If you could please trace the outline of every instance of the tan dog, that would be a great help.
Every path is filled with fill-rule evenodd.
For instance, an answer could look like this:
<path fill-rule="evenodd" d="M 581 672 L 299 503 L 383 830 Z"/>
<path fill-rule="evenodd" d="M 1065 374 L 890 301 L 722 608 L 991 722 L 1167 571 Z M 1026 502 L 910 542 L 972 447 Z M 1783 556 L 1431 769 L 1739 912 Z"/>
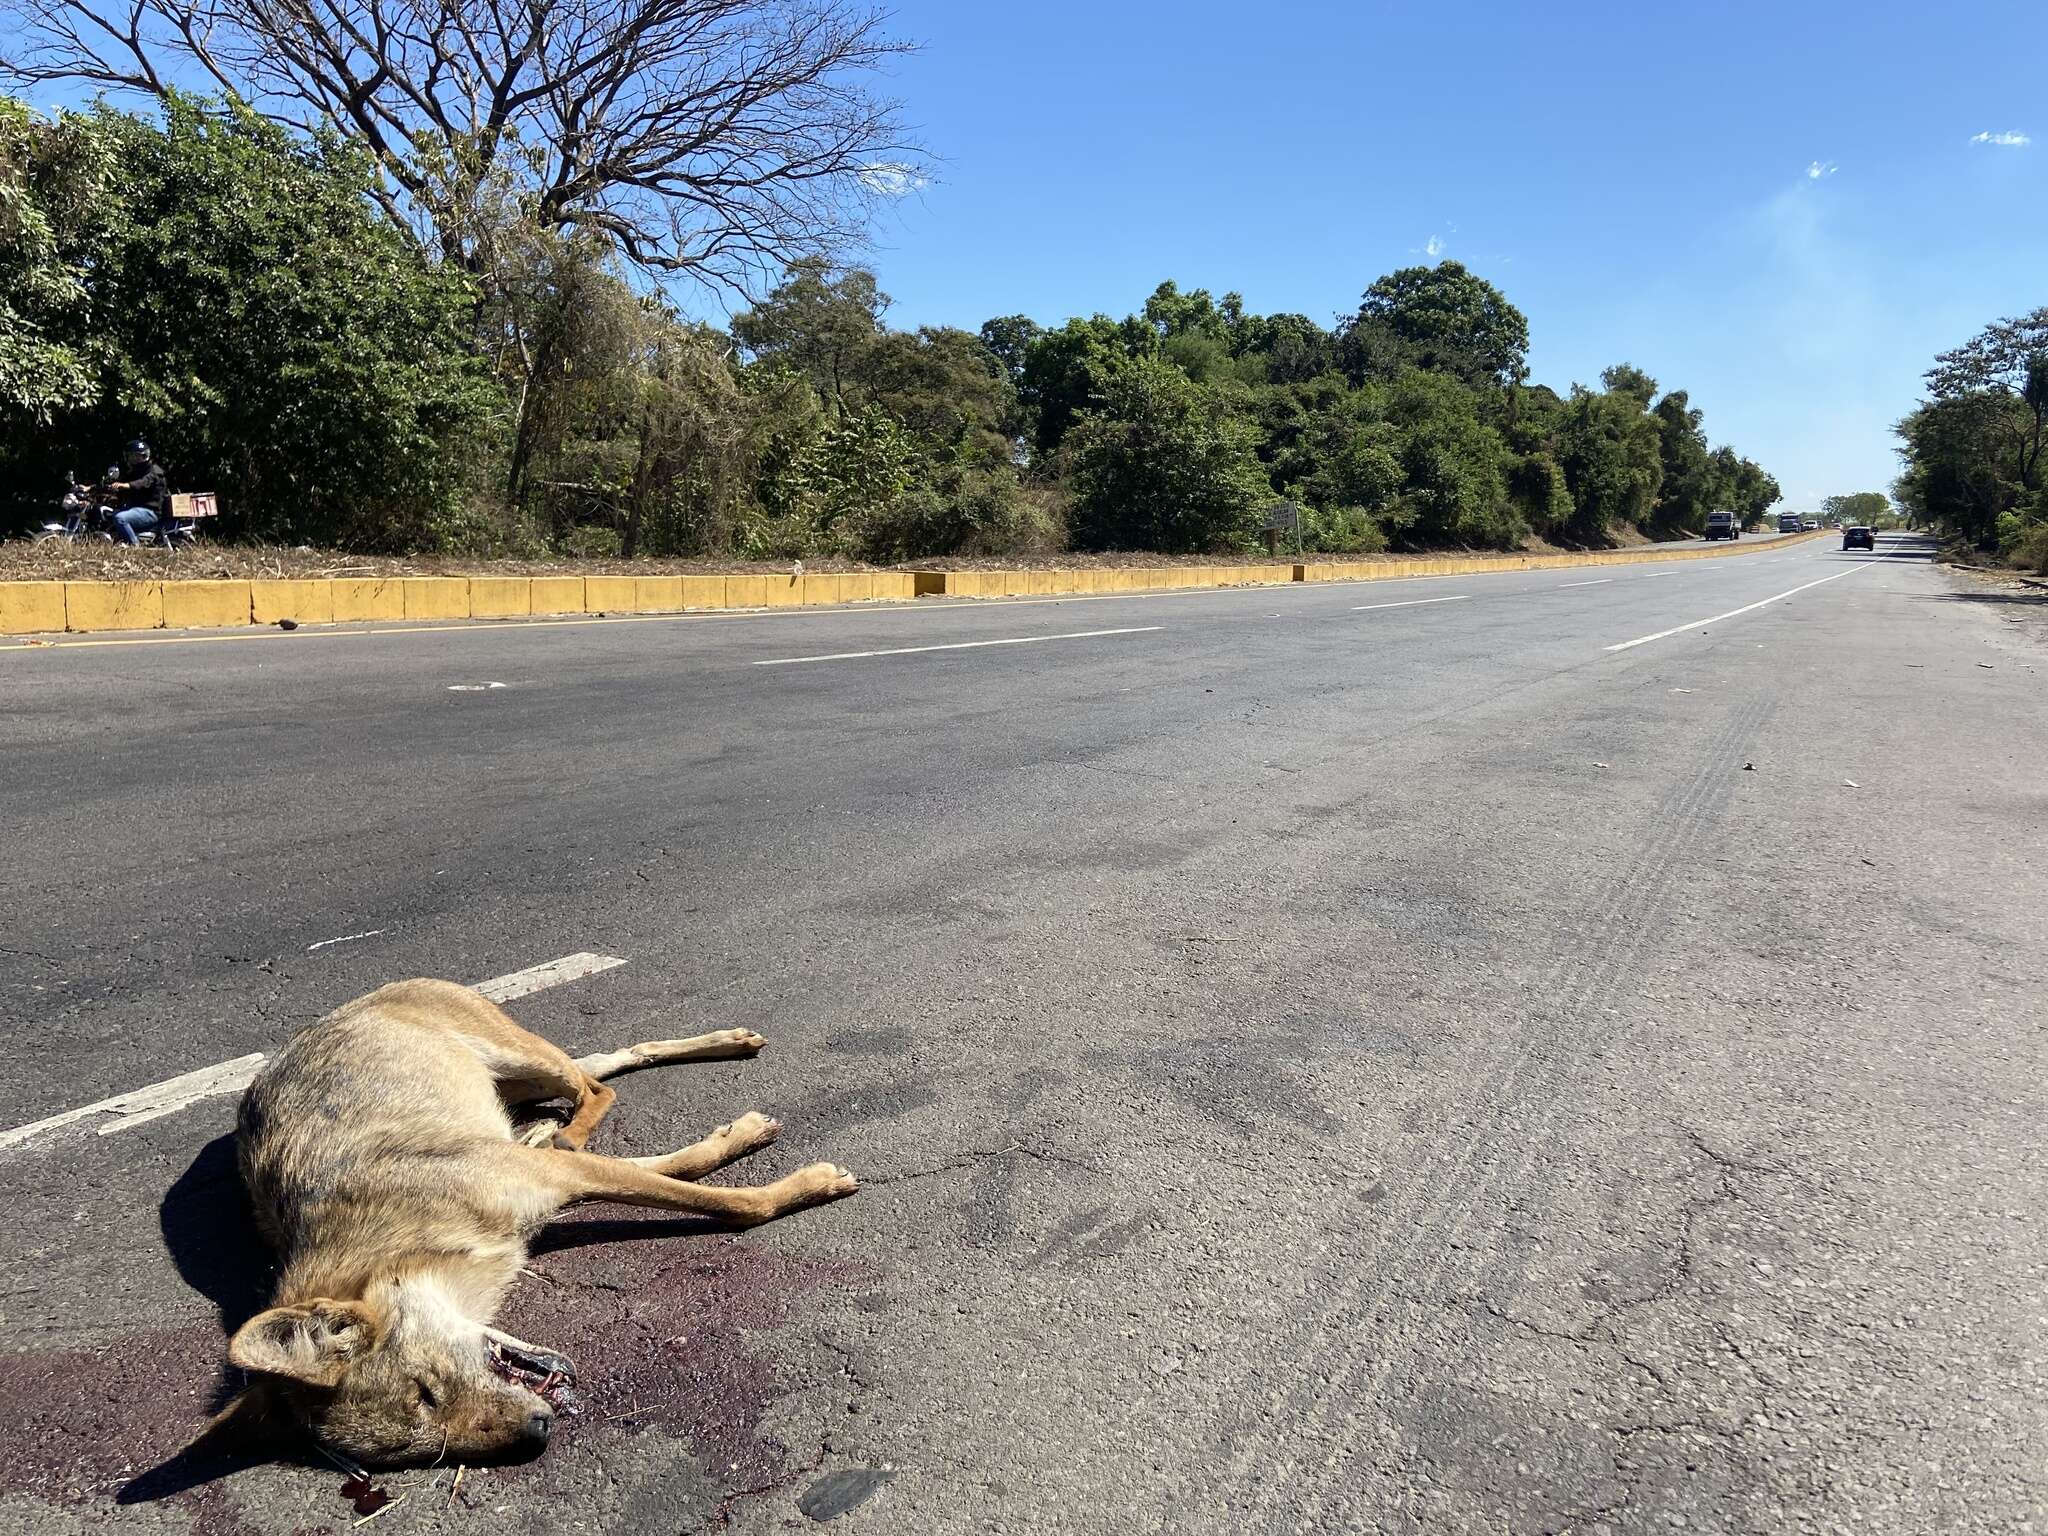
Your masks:
<path fill-rule="evenodd" d="M 577 1060 L 519 1026 L 476 991 L 446 981 L 394 983 L 340 1008 L 295 1037 L 252 1083 L 241 1104 L 237 1155 L 261 1227 L 283 1262 L 272 1306 L 235 1332 L 228 1357 L 254 1378 L 193 1447 L 220 1450 L 305 1432 L 332 1455 L 369 1466 L 473 1462 L 538 1453 L 553 1427 L 550 1405 L 503 1366 L 504 1359 L 540 1372 L 567 1374 L 568 1361 L 490 1326 L 537 1230 L 572 1203 L 611 1201 L 689 1213 L 745 1227 L 855 1192 L 858 1183 L 842 1169 L 820 1162 L 761 1187 L 715 1187 L 689 1182 L 773 1141 L 779 1124 L 753 1113 L 666 1157 L 611 1158 L 582 1150 L 617 1095 L 599 1080 L 643 1066 L 754 1056 L 766 1042 L 745 1029 L 646 1044 Z M 508 1107 L 557 1099 L 574 1101 L 567 1125 L 549 1121 L 516 1138 Z"/>

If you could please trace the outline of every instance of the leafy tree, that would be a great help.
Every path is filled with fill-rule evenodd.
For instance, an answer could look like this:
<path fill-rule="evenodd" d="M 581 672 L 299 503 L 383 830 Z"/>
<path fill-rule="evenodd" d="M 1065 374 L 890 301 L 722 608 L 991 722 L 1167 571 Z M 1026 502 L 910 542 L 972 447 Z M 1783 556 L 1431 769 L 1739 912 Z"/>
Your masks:
<path fill-rule="evenodd" d="M 0 96 L 0 426 L 11 436 L 47 426 L 57 414 L 87 407 L 98 397 L 100 370 L 88 331 L 91 242 L 96 208 L 110 195 L 112 166 L 109 137 L 95 120 L 69 114 L 46 121 L 17 99 Z"/>
<path fill-rule="evenodd" d="M 1058 448 L 1076 415 L 1088 406 L 1116 373 L 1134 357 L 1151 356 L 1157 345 L 1154 333 L 1141 321 L 1116 322 L 1099 313 L 1088 319 L 1072 319 L 1060 328 L 1044 332 L 1030 342 L 1019 387 L 1020 401 L 1030 414 L 1038 453 L 1048 456 Z"/>
<path fill-rule="evenodd" d="M 437 271 L 377 215 L 368 198 L 373 169 L 341 145 L 301 142 L 244 110 L 217 110 L 173 96 L 162 128 L 104 109 L 72 121 L 67 131 L 96 137 L 121 174 L 121 196 L 93 206 L 92 256 L 84 275 L 97 373 L 92 407 L 59 415 L 36 449 L 97 468 L 113 442 L 145 431 L 182 484 L 220 489 L 228 525 L 271 536 L 386 547 L 417 547 L 455 537 L 463 524 L 471 449 L 495 402 L 473 344 L 474 293 L 458 275 Z"/>
<path fill-rule="evenodd" d="M 1661 534 L 1698 533 L 1704 530 L 1707 513 L 1716 509 L 1723 489 L 1702 428 L 1703 412 L 1691 407 L 1686 391 L 1671 391 L 1662 396 L 1651 411 L 1657 427 L 1662 475 L 1653 517 L 1655 530 Z M 1633 399 L 1632 389 L 1619 392 Z"/>
<path fill-rule="evenodd" d="M 1520 514 L 1533 529 L 1547 538 L 1568 537 L 1576 510 L 1568 479 L 1562 467 L 1549 452 L 1539 451 L 1516 457 L 1508 476 L 1509 492 Z"/>
<path fill-rule="evenodd" d="M 1979 550 L 1992 550 L 1999 546 L 2000 521 L 2021 504 L 2025 489 L 2009 474 L 2010 446 L 2025 430 L 2025 420 L 2011 399 L 1985 390 L 1927 402 L 1897 425 L 1905 467 L 1894 488 L 1900 506 L 1917 523 Z"/>
<path fill-rule="evenodd" d="M 1637 400 L 1641 408 L 1647 410 L 1658 394 L 1658 385 L 1655 379 L 1642 370 L 1629 363 L 1619 363 L 1603 370 L 1600 377 L 1604 389 L 1610 393 L 1628 396 Z"/>
<path fill-rule="evenodd" d="M 1104 377 L 1098 404 L 1078 418 L 1067 435 L 1074 503 L 1072 533 L 1081 547 L 1145 549 L 1183 553 L 1248 548 L 1269 494 L 1253 450 L 1254 434 L 1248 424 L 1219 411 L 1215 398 L 1164 361 L 1140 356 Z"/>
<path fill-rule="evenodd" d="M 857 402 L 860 380 L 883 333 L 883 317 L 891 301 L 879 288 L 873 273 L 863 268 L 837 268 L 823 258 L 805 258 L 792 264 L 782 282 L 757 305 L 735 316 L 730 324 L 735 340 L 755 359 L 779 359 L 805 376 L 831 413 L 844 417 Z"/>
<path fill-rule="evenodd" d="M 1823 498 L 1821 506 L 1824 515 L 1848 525 L 1876 526 L 1889 519 L 1892 510 L 1889 498 L 1881 492 L 1870 491 L 1865 492 L 1831 495 Z"/>
<path fill-rule="evenodd" d="M 1276 384 L 1302 383 L 1329 372 L 1336 364 L 1335 338 L 1325 329 L 1301 314 L 1283 313 L 1270 316 L 1244 316 L 1232 332 L 1236 356 L 1261 361 L 1266 380 Z"/>
<path fill-rule="evenodd" d="M 1612 527 L 1625 523 L 1647 525 L 1662 482 L 1661 440 L 1656 419 L 1645 413 L 1633 393 L 1595 392 L 1575 386 L 1557 434 L 1557 460 L 1567 479 L 1575 510 L 1563 536 L 1577 545 L 1597 545 L 1607 542 Z"/>
<path fill-rule="evenodd" d="M 1015 386 L 1020 384 L 1030 347 L 1044 332 L 1044 328 L 1028 316 L 1014 315 L 994 318 L 984 322 L 979 331 L 980 340 L 989 353 L 998 360 Z"/>
<path fill-rule="evenodd" d="M 1746 528 L 1758 524 L 1771 507 L 1782 500 L 1782 492 L 1778 482 L 1753 461 L 1745 457 L 1736 460 L 1732 449 L 1717 450 L 1717 457 L 1725 452 L 1734 463 L 1726 467 L 1726 497 Z"/>
<path fill-rule="evenodd" d="M 1378 279 L 1370 286 L 1349 329 L 1355 378 L 1384 373 L 1390 350 L 1406 365 L 1451 374 L 1470 385 L 1511 383 L 1524 377 L 1529 339 L 1527 320 L 1498 289 L 1455 261 L 1405 268 Z"/>
<path fill-rule="evenodd" d="M 2029 493 L 2042 489 L 2043 447 L 2048 444 L 2048 306 L 2022 316 L 2000 320 L 1960 347 L 1939 355 L 1926 376 L 1932 400 L 1943 403 L 1979 393 L 1996 397 L 2012 408 L 1985 416 L 1998 450 L 2002 471 Z"/>
<path fill-rule="evenodd" d="M 1387 415 L 1399 433 L 1398 457 L 1403 477 L 1399 525 L 1408 539 L 1423 545 L 1511 548 L 1530 531 L 1507 494 L 1508 453 L 1497 433 L 1479 417 L 1477 397 L 1454 378 L 1413 369 L 1398 380 L 1389 397 Z"/>
<path fill-rule="evenodd" d="M 1228 354 L 1232 319 L 1242 316 L 1242 302 L 1236 294 L 1226 295 L 1229 314 L 1219 310 L 1208 290 L 1198 289 L 1183 295 L 1174 281 L 1168 279 L 1159 285 L 1143 306 L 1143 319 L 1162 341 L 1180 335 L 1204 335 L 1214 339 Z"/>

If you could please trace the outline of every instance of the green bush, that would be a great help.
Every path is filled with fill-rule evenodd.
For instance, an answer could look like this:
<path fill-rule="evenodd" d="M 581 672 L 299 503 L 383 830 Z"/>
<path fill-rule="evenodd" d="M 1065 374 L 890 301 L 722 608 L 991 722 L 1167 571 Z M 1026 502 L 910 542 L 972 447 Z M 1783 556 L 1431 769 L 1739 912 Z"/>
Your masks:
<path fill-rule="evenodd" d="M 1145 549 L 1171 553 L 1221 552 L 1250 549 L 1270 492 L 1253 447 L 1255 432 L 1249 423 L 1224 413 L 1213 398 L 1169 363 L 1141 357 L 1118 371 L 1104 384 L 1097 407 L 1083 414 L 1068 432 L 1073 508 L 1071 533 L 1080 548 Z"/>
<path fill-rule="evenodd" d="M 122 171 L 122 195 L 98 208 L 86 278 L 92 328 L 84 340 L 102 360 L 95 405 L 58 420 L 52 434 L 79 463 L 96 467 L 124 437 L 147 434 L 181 487 L 220 490 L 227 528 L 275 540 L 400 549 L 467 543 L 476 523 L 466 504 L 478 436 L 498 403 L 473 348 L 471 291 L 459 277 L 431 266 L 369 203 L 374 174 L 368 164 L 332 145 L 302 143 L 247 111 L 215 109 L 179 97 L 159 126 L 102 108 L 75 121 L 103 138 Z"/>

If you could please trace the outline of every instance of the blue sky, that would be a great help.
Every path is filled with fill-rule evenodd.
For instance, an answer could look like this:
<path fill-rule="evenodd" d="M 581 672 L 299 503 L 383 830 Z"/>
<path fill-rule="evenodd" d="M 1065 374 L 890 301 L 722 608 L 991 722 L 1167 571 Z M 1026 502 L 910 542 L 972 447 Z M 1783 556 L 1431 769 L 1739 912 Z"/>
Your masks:
<path fill-rule="evenodd" d="M 1913 405 L 1930 356 L 1998 316 L 2048 304 L 2047 0 L 1944 5 L 1889 0 L 1684 4 L 1383 0 L 1357 4 L 1041 4 L 1019 7 L 899 0 L 893 29 L 924 44 L 890 82 L 941 165 L 936 180 L 885 218 L 871 255 L 900 325 L 963 324 L 1018 311 L 1052 324 L 1078 312 L 1130 313 L 1160 279 L 1242 293 L 1255 311 L 1297 310 L 1327 322 L 1381 273 L 1442 253 L 1494 280 L 1531 319 L 1533 377 L 1562 389 L 1623 358 L 1692 395 L 1711 436 L 1759 459 L 1803 508 L 1829 492 L 1887 487 L 1896 470 L 1889 425 Z M 1972 142 L 1978 134 L 2028 136 L 2028 144 Z"/>

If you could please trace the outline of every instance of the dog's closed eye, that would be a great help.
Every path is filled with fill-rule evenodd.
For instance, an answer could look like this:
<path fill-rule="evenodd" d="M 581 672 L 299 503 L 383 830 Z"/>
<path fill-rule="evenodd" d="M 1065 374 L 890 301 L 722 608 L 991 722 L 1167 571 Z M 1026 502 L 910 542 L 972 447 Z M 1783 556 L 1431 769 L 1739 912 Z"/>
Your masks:
<path fill-rule="evenodd" d="M 420 1405 L 424 1408 L 430 1410 L 438 1407 L 439 1399 L 430 1386 L 423 1380 L 415 1379 L 414 1384 L 417 1392 Z"/>

